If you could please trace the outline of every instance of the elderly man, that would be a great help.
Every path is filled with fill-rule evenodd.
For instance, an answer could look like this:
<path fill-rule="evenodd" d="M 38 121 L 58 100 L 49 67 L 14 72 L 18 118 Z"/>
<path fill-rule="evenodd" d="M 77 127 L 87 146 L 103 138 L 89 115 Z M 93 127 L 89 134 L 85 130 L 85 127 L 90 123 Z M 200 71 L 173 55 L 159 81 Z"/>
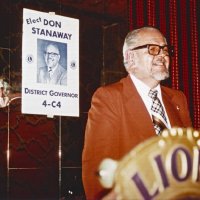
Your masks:
<path fill-rule="evenodd" d="M 49 44 L 48 44 L 44 53 L 44 61 L 45 59 L 46 66 L 39 68 L 38 72 L 38 76 L 37 79 L 38 83 L 46 83 L 62 85 L 67 85 L 67 70 L 64 68 L 59 64 L 60 58 L 60 52 L 58 47 L 55 43 L 51 43 Z"/>
<path fill-rule="evenodd" d="M 92 100 L 91 107 L 89 111 L 85 134 L 85 140 L 82 158 L 82 178 L 87 200 L 94 200 L 102 198 L 108 191 L 104 190 L 100 185 L 96 174 L 99 165 L 102 160 L 107 157 L 118 160 L 122 157 L 138 144 L 155 135 L 159 135 L 162 130 L 166 128 L 170 128 L 175 126 L 184 127 L 191 127 L 192 125 L 185 95 L 180 91 L 159 85 L 161 81 L 169 77 L 170 49 L 164 36 L 159 30 L 153 27 L 145 27 L 129 32 L 126 37 L 123 48 L 124 64 L 128 73 L 127 77 L 120 80 L 119 82 L 99 88 L 94 94 Z M 110 197 L 107 199 L 112 199 L 115 197 Z"/>

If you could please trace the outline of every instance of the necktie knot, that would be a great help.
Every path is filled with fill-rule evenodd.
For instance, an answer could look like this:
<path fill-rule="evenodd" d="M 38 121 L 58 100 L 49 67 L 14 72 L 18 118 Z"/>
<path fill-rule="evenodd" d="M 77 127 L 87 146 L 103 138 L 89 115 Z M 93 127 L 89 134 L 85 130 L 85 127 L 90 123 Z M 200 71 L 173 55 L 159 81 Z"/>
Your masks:
<path fill-rule="evenodd" d="M 156 99 L 157 97 L 158 91 L 156 90 L 150 90 L 148 96 L 149 94 L 149 97 L 153 98 L 151 99 Z"/>
<path fill-rule="evenodd" d="M 49 66 L 48 72 L 50 73 L 52 70 L 51 66 L 50 68 Z"/>

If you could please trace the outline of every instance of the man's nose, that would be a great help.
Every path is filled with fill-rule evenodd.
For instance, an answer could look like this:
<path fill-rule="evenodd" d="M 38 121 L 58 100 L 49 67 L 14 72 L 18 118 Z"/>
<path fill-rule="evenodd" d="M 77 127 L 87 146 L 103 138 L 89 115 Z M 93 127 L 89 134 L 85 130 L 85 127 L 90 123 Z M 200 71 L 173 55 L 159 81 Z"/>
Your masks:
<path fill-rule="evenodd" d="M 159 53 L 157 56 L 157 57 L 156 61 L 159 62 L 165 63 L 163 62 L 167 61 L 165 59 L 166 55 L 162 53 Z"/>
<path fill-rule="evenodd" d="M 160 55 L 164 56 L 162 57 L 169 56 L 169 53 L 162 48 L 161 47 L 159 54 Z"/>
<path fill-rule="evenodd" d="M 48 54 L 47 58 L 49 59 L 53 59 L 53 58 L 52 54 Z"/>

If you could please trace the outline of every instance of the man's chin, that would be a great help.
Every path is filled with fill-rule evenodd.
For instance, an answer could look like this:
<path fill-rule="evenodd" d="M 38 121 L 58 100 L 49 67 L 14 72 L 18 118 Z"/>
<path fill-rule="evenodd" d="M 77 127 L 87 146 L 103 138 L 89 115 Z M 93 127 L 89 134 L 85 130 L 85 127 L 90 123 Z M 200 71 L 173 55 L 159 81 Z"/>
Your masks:
<path fill-rule="evenodd" d="M 53 68 L 53 65 L 52 64 L 48 64 L 46 65 L 50 68 Z"/>
<path fill-rule="evenodd" d="M 153 78 L 159 81 L 165 80 L 165 79 L 169 78 L 169 73 L 165 72 L 161 72 L 163 73 L 155 73 L 151 76 L 155 77 Z"/>

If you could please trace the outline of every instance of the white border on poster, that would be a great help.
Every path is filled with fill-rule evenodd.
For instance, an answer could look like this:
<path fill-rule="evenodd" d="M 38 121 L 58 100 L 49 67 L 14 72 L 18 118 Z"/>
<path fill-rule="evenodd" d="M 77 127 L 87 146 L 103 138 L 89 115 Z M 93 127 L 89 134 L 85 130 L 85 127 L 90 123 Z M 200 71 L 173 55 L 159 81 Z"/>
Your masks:
<path fill-rule="evenodd" d="M 50 117 L 57 115 L 60 116 L 79 116 L 79 21 L 80 20 L 53 14 L 23 8 L 23 27 L 22 50 L 22 113 L 27 114 L 37 114 L 46 115 Z M 52 78 L 50 80 L 49 76 L 47 64 L 54 66 L 53 62 L 57 59 L 59 64 L 52 74 Z M 50 50 L 46 47 L 50 44 L 55 45 L 59 52 L 53 52 L 55 48 Z M 46 61 L 50 57 L 51 61 Z M 56 76 L 56 74 L 60 74 L 61 76 Z M 63 69 L 59 71 L 58 69 Z"/>

